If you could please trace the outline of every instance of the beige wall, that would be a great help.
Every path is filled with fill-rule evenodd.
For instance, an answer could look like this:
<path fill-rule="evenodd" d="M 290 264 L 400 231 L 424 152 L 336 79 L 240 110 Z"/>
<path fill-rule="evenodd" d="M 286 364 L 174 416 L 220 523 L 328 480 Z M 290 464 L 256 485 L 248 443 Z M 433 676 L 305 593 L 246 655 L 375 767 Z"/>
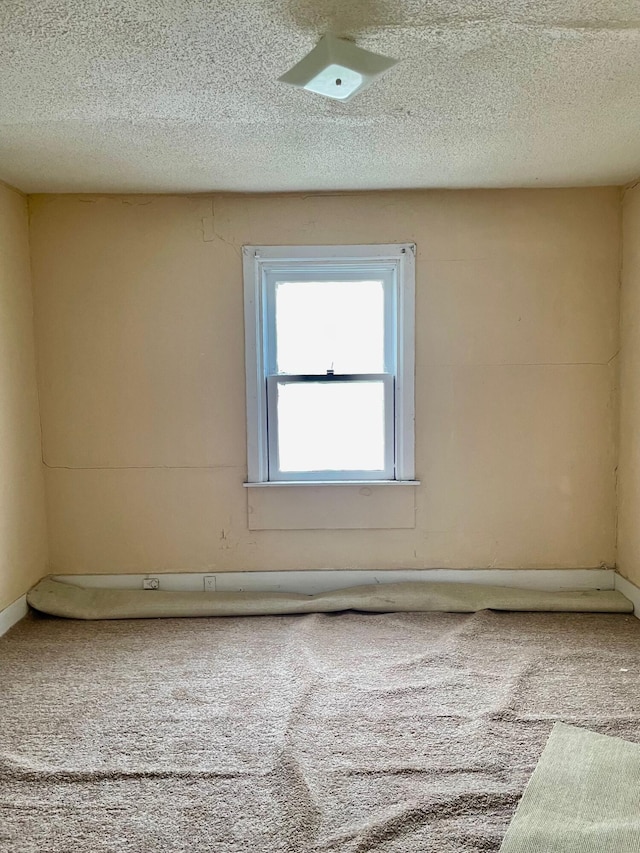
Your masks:
<path fill-rule="evenodd" d="M 19 597 L 47 571 L 47 552 L 43 478 L 34 350 L 33 319 L 28 233 L 27 201 L 20 193 L 0 184 L 0 610 Z"/>
<path fill-rule="evenodd" d="M 131 197 L 35 196 L 31 202 L 36 319 L 52 567 L 62 573 L 344 567 L 586 567 L 615 562 L 616 360 L 618 345 L 619 191 L 614 189 L 383 193 L 301 196 Z M 242 244 L 417 242 L 417 476 L 414 529 L 249 531 L 247 522 L 243 315 Z"/>
<path fill-rule="evenodd" d="M 620 442 L 618 495 L 619 505 L 618 536 L 618 565 L 620 573 L 640 586 L 640 188 L 626 190 L 623 196 L 623 251 L 621 307 L 620 416 Z"/>

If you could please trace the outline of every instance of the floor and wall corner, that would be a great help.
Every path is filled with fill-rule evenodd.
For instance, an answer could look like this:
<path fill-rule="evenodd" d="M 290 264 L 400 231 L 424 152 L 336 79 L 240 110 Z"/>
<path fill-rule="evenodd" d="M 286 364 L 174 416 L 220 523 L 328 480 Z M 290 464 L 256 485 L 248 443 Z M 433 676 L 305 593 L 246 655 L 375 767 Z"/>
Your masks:
<path fill-rule="evenodd" d="M 0 632 L 26 613 L 25 593 L 29 587 L 48 571 L 47 538 L 38 392 L 36 382 L 33 304 L 29 241 L 28 202 L 25 195 L 0 183 L 0 567 Z"/>
<path fill-rule="evenodd" d="M 621 575 L 636 586 L 640 586 L 640 495 L 640 393 L 637 380 L 637 367 L 640 354 L 640 192 L 636 182 L 624 190 L 622 198 L 622 279 L 620 313 L 620 439 L 618 473 L 618 527 L 617 558 L 618 570 Z"/>

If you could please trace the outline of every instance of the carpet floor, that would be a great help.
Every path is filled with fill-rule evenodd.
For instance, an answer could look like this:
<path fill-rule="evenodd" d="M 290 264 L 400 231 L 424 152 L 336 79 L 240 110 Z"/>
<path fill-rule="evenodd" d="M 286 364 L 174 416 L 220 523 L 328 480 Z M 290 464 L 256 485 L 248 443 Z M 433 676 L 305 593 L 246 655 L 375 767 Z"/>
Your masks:
<path fill-rule="evenodd" d="M 640 743 L 640 620 L 625 615 L 499 613 L 484 611 L 474 614 L 423 613 L 370 615 L 351 613 L 277 617 L 88 622 L 29 617 L 0 639 L 0 850 L 15 853 L 205 853 L 340 851 L 346 853 L 466 853 L 497 850 L 556 719 Z"/>

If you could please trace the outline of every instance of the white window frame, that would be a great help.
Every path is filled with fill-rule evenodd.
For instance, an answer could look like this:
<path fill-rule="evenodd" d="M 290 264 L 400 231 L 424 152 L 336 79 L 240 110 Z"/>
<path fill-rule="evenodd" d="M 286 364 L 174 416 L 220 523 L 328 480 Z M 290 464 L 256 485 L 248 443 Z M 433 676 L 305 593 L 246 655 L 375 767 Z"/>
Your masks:
<path fill-rule="evenodd" d="M 390 483 L 415 483 L 414 443 L 415 299 L 415 243 L 333 246 L 243 246 L 248 466 L 248 485 L 284 485 L 289 482 L 300 484 L 377 482 Z M 394 284 L 385 291 L 391 294 L 392 304 L 387 307 L 395 321 L 395 332 L 386 343 L 394 349 L 384 360 L 395 362 L 395 385 L 389 393 L 389 382 L 393 377 L 385 378 L 385 395 L 393 394 L 394 405 L 386 408 L 387 434 L 392 430 L 393 444 L 387 442 L 385 471 L 382 479 L 373 480 L 366 472 L 350 472 L 347 478 L 344 473 L 306 472 L 301 476 L 286 474 L 286 481 L 280 471 L 273 471 L 270 480 L 269 457 L 277 458 L 276 429 L 268 430 L 268 395 L 273 395 L 278 382 L 293 381 L 287 375 L 275 376 L 269 371 L 273 364 L 274 332 L 267 327 L 274 312 L 266 309 L 270 291 L 269 282 L 276 273 L 294 273 L 303 277 L 320 268 L 325 273 L 335 272 L 335 276 L 351 275 L 357 280 L 384 270 L 385 280 Z M 320 375 L 316 381 L 331 381 Z"/>

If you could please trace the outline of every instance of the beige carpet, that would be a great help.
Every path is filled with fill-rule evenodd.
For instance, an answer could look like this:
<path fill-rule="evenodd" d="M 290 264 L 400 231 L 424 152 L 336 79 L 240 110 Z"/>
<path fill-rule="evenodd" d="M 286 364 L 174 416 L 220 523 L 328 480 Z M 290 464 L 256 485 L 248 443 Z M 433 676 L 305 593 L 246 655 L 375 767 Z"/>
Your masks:
<path fill-rule="evenodd" d="M 556 723 L 505 837 L 500 853 L 632 853 L 640 853 L 640 745 L 561 723 Z"/>
<path fill-rule="evenodd" d="M 627 615 L 483 613 L 472 614 L 355 614 L 104 622 L 79 622 L 42 618 L 23 622 L 0 640 L 0 850 L 15 853 L 202 853 L 340 851 L 346 853 L 464 853 L 497 850 L 556 720 L 640 742 L 640 621 Z"/>

